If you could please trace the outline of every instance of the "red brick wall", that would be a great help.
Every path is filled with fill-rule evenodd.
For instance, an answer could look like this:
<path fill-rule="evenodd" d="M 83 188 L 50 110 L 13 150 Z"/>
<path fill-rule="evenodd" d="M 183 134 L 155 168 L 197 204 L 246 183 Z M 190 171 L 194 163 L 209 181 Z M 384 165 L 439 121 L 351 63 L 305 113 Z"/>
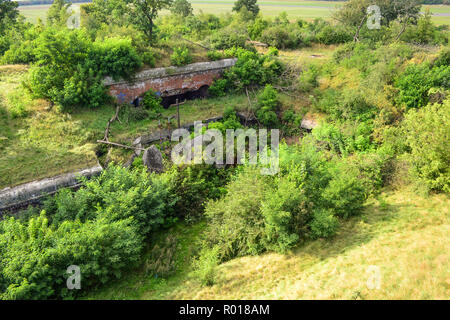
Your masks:
<path fill-rule="evenodd" d="M 151 89 L 161 94 L 161 96 L 171 96 L 197 90 L 206 85 L 210 86 L 214 80 L 221 76 L 223 70 L 209 70 L 205 71 L 195 72 L 188 74 L 176 75 L 172 76 L 168 76 L 161 78 L 142 80 L 135 82 L 116 84 L 109 86 L 109 94 L 122 102 L 131 102 Z"/>

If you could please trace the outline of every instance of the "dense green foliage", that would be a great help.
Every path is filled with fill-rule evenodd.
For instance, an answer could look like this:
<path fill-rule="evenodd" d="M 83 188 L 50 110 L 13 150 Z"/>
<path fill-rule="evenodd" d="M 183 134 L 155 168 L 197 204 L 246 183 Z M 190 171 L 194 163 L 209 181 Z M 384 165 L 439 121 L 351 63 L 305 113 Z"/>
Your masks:
<path fill-rule="evenodd" d="M 257 4 L 257 0 L 237 0 L 232 10 L 237 12 L 241 11 L 241 9 L 245 8 L 248 12 L 252 13 L 253 16 L 257 16 L 260 10 L 258 5 Z"/>
<path fill-rule="evenodd" d="M 306 138 L 301 147 L 283 145 L 280 150 L 280 173 L 274 177 L 259 175 L 258 168 L 246 167 L 227 186 L 227 194 L 222 199 L 208 203 L 205 213 L 210 221 L 205 246 L 213 248 L 219 247 L 219 254 L 221 261 L 240 256 L 258 254 L 268 250 L 283 252 L 297 245 L 299 241 L 311 238 L 332 236 L 337 230 L 338 218 L 346 218 L 358 213 L 369 194 L 366 187 L 373 183 L 370 179 L 365 177 L 358 166 L 350 162 L 327 162 L 323 154 Z"/>
<path fill-rule="evenodd" d="M 38 299 L 54 297 L 71 297 L 75 292 L 67 290 L 65 286 L 66 268 L 70 265 L 78 265 L 81 269 L 84 287 L 94 287 L 111 279 L 121 277 L 122 271 L 135 265 L 139 262 L 145 238 L 165 224 L 172 221 L 173 211 L 177 198 L 172 192 L 172 176 L 168 174 L 162 176 L 150 175 L 141 170 L 130 171 L 120 167 L 111 166 L 96 179 L 86 182 L 83 188 L 76 192 L 63 190 L 47 201 L 41 214 L 26 221 L 10 218 L 0 222 L 0 239 L 1 271 L 0 286 L 3 299 Z"/>
<path fill-rule="evenodd" d="M 210 92 L 214 95 L 219 96 L 223 96 L 226 92 L 239 91 L 252 86 L 259 86 L 275 82 L 283 70 L 283 64 L 270 52 L 264 55 L 260 55 L 255 52 L 239 48 L 233 48 L 225 52 L 225 56 L 235 56 L 237 60 L 236 64 L 231 68 L 225 71 L 223 77 L 215 82 L 210 88 Z"/>
<path fill-rule="evenodd" d="M 17 11 L 18 4 L 17 2 L 9 0 L 1 0 L 0 3 L 0 35 L 3 35 L 5 31 L 7 28 L 6 27 L 14 23 L 16 20 L 19 14 L 18 9 Z"/>
<path fill-rule="evenodd" d="M 174 50 L 173 54 L 171 56 L 171 61 L 172 65 L 179 66 L 181 66 L 189 64 L 192 62 L 192 57 L 189 52 L 188 48 L 184 47 L 176 47 Z"/>
<path fill-rule="evenodd" d="M 185 0 L 175 0 L 169 14 L 158 18 L 158 12 L 169 7 L 171 0 L 96 0 L 82 7 L 82 28 L 73 30 L 64 27 L 70 14 L 66 0 L 55 1 L 48 13 L 46 25 L 25 23 L 18 15 L 15 2 L 0 0 L 0 57 L 3 64 L 30 64 L 28 78 L 20 90 L 6 93 L 8 120 L 27 121 L 31 99 L 24 92 L 29 89 L 34 98 L 44 98 L 62 107 L 62 112 L 78 107 L 99 108 L 110 99 L 102 82 L 105 77 L 129 79 L 142 66 L 170 65 L 181 66 L 204 59 L 236 58 L 237 62 L 208 88 L 211 95 L 241 94 L 249 103 L 246 112 L 255 116 L 253 128 L 279 128 L 285 141 L 280 146 L 280 172 L 273 176 L 260 175 L 260 166 L 227 166 L 196 165 L 174 166 L 161 174 L 148 174 L 139 159 L 128 169 L 111 164 L 99 177 L 84 182 L 78 191 L 62 190 L 44 202 L 42 207 L 0 221 L 0 299 L 76 298 L 79 292 L 66 290 L 67 266 L 81 266 L 84 288 L 92 290 L 141 265 L 145 248 L 153 248 L 144 269 L 153 276 L 169 277 L 175 267 L 171 261 L 178 246 L 172 238 L 164 249 L 153 247 L 153 237 L 179 220 L 187 224 L 204 221 L 206 230 L 192 267 L 203 285 L 212 285 L 216 282 L 218 264 L 236 257 L 272 252 L 284 253 L 309 240 L 334 237 L 343 221 L 361 213 L 369 197 L 376 195 L 397 176 L 409 171 L 412 182 L 428 192 L 450 192 L 450 128 L 448 31 L 431 23 L 429 12 L 422 15 L 417 1 L 347 1 L 336 15 L 338 22 L 290 20 L 285 12 L 271 20 L 261 16 L 255 0 L 237 0 L 233 14 L 218 16 L 202 13 L 194 15 L 191 4 Z M 160 118 L 162 98 L 151 90 L 143 96 L 140 107 L 123 106 L 118 117 L 128 122 Z M 291 52 L 278 50 L 305 48 L 316 44 L 337 46 L 330 59 L 300 59 L 299 65 L 289 61 Z M 227 129 L 243 129 L 233 105 L 226 105 L 223 119 L 204 128 L 218 130 L 225 135 Z M 369 4 L 378 4 L 384 11 L 381 30 L 369 30 L 364 22 Z M 306 113 L 318 114 L 317 124 L 308 135 L 300 126 Z M 252 45 L 256 44 L 268 47 L 257 51 Z"/>
<path fill-rule="evenodd" d="M 407 106 L 405 108 L 417 108 L 425 106 L 428 102 L 430 89 L 435 88 L 450 88 L 450 66 L 448 65 L 435 66 L 431 67 L 427 64 L 422 64 L 420 65 L 411 65 L 396 79 L 395 84 L 399 90 L 399 94 L 396 100 L 398 104 Z"/>
<path fill-rule="evenodd" d="M 170 10 L 172 13 L 177 14 L 183 17 L 185 17 L 189 16 L 193 14 L 193 9 L 191 3 L 186 0 L 175 0 L 171 5 Z"/>

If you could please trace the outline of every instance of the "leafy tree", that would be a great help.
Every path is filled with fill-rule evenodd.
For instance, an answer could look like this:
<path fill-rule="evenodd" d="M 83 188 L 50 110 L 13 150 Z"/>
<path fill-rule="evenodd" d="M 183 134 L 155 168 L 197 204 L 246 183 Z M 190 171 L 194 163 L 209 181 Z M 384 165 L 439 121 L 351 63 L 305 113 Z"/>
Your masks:
<path fill-rule="evenodd" d="M 189 16 L 193 14 L 193 8 L 191 4 L 191 3 L 186 0 L 175 0 L 172 4 L 170 10 L 173 14 L 175 14 L 185 17 Z"/>
<path fill-rule="evenodd" d="M 257 0 L 237 0 L 232 10 L 236 12 L 238 12 L 243 8 L 245 7 L 248 11 L 252 13 L 255 18 L 258 14 L 260 9 L 258 5 L 257 4 Z"/>
<path fill-rule="evenodd" d="M 70 8 L 72 4 L 70 1 L 66 0 L 55 0 L 52 5 L 51 5 L 47 14 L 47 23 L 50 25 L 58 26 L 60 27 L 66 25 L 67 22 L 72 13 L 71 9 L 69 12 L 69 8 Z"/>
<path fill-rule="evenodd" d="M 18 7 L 18 2 L 9 0 L 0 0 L 0 34 L 4 34 L 5 28 L 9 26 L 10 24 L 15 22 L 19 14 Z"/>

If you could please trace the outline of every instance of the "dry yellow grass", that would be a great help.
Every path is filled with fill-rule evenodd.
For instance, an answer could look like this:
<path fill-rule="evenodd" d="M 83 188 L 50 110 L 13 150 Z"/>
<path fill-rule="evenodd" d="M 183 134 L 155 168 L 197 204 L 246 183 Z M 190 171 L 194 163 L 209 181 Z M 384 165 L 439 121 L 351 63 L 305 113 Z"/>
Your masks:
<path fill-rule="evenodd" d="M 381 200 L 374 200 L 368 204 L 364 214 L 345 223 L 336 237 L 330 241 L 322 240 L 307 243 L 289 255 L 269 254 L 253 257 L 245 257 L 231 261 L 220 266 L 220 278 L 215 286 L 202 288 L 197 281 L 186 276 L 183 280 L 178 278 L 176 285 L 162 286 L 144 292 L 139 298 L 146 299 L 162 298 L 171 299 L 450 299 L 449 251 L 449 197 L 442 195 L 437 195 L 422 199 L 411 192 L 398 192 L 382 195 Z M 380 289 L 369 289 L 367 283 L 370 277 L 370 266 L 376 266 L 380 272 Z"/>

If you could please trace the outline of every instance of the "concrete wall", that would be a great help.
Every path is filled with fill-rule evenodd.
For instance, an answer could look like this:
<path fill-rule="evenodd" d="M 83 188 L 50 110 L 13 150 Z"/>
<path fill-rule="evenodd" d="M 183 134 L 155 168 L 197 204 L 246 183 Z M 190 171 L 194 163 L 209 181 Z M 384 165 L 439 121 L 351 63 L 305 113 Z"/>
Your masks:
<path fill-rule="evenodd" d="M 22 208 L 37 202 L 44 196 L 56 193 L 59 189 L 67 187 L 76 187 L 79 183 L 79 177 L 85 177 L 89 178 L 101 174 L 102 168 L 100 165 L 80 171 L 61 175 L 36 181 L 10 188 L 10 187 L 0 190 L 0 218 L 3 211 L 15 208 Z"/>
<path fill-rule="evenodd" d="M 205 86 L 210 86 L 214 80 L 220 77 L 225 69 L 232 67 L 236 63 L 236 59 L 225 59 L 212 62 L 204 62 L 196 63 L 181 67 L 155 68 L 142 71 L 135 75 L 133 79 L 129 81 L 123 80 L 116 81 L 111 78 L 106 78 L 103 83 L 108 89 L 111 96 L 115 97 L 121 102 L 131 103 L 136 99 L 151 89 L 157 92 L 163 97 L 176 95 L 198 90 Z"/>

